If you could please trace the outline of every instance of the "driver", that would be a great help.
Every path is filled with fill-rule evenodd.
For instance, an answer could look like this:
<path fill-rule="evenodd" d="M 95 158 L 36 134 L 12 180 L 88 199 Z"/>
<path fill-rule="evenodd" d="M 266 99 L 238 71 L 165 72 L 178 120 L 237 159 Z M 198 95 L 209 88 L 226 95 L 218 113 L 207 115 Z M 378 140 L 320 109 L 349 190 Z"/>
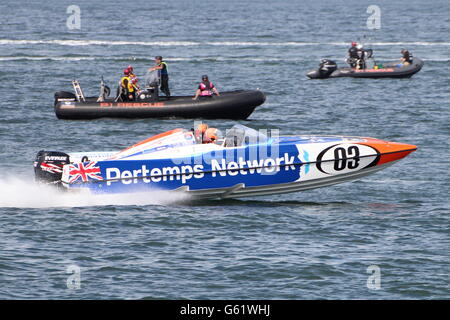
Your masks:
<path fill-rule="evenodd" d="M 203 142 L 205 144 L 211 143 L 215 143 L 218 139 L 219 134 L 219 130 L 216 128 L 208 128 L 205 133 L 204 135 Z"/>
<path fill-rule="evenodd" d="M 211 127 L 211 128 L 206 124 L 200 123 L 194 131 L 194 135 L 195 139 L 198 144 L 202 144 L 215 143 L 218 139 L 220 135 L 220 131 L 216 128 Z"/>

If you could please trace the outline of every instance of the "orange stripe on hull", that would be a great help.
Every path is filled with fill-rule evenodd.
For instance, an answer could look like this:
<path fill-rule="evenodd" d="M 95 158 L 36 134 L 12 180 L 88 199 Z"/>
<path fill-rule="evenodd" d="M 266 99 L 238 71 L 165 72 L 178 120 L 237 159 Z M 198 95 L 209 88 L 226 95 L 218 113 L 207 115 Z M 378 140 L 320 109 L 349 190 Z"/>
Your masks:
<path fill-rule="evenodd" d="M 382 164 L 394 161 L 399 160 L 405 157 L 409 154 L 415 150 L 410 150 L 408 151 L 401 151 L 389 154 L 382 154 L 379 161 L 378 161 L 377 165 L 382 165 Z"/>
<path fill-rule="evenodd" d="M 381 165 L 390 162 L 399 160 L 405 157 L 415 150 L 417 150 L 417 146 L 408 144 L 394 142 L 390 142 L 372 138 L 365 138 L 367 141 L 367 143 L 358 143 L 360 144 L 369 146 L 377 150 L 380 154 L 380 158 L 377 165 Z"/>

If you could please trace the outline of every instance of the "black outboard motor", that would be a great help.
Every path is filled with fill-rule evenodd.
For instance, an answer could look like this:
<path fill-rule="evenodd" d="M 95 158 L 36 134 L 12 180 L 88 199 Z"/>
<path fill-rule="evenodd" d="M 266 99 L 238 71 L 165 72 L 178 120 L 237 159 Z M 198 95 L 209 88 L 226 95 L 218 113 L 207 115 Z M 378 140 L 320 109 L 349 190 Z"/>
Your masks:
<path fill-rule="evenodd" d="M 69 155 L 65 154 L 67 153 L 52 151 L 48 151 L 40 150 L 36 156 L 34 164 L 35 180 L 40 183 L 49 184 L 53 184 L 59 187 L 62 176 L 63 170 L 63 166 L 70 163 Z"/>
<path fill-rule="evenodd" d="M 73 102 L 77 101 L 76 96 L 74 93 L 65 91 L 59 91 L 54 94 L 55 99 L 55 105 L 59 102 L 63 102 L 68 101 Z"/>
<path fill-rule="evenodd" d="M 313 70 L 307 73 L 307 76 L 312 79 L 323 79 L 328 78 L 336 69 L 337 71 L 337 65 L 334 61 L 327 59 L 322 59 L 318 69 L 317 70 Z"/>
<path fill-rule="evenodd" d="M 154 85 L 156 86 L 150 86 L 145 88 L 145 90 L 140 91 L 135 100 L 142 101 L 157 102 L 159 99 L 159 92 L 158 85 Z"/>

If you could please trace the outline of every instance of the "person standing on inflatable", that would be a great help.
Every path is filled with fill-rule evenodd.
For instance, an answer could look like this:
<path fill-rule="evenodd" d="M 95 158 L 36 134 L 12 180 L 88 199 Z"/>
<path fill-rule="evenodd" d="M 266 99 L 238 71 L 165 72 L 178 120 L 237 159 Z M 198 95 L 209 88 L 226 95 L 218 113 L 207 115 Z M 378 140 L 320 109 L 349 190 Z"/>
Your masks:
<path fill-rule="evenodd" d="M 161 81 L 160 90 L 167 96 L 165 97 L 170 97 L 169 82 L 168 70 L 167 63 L 163 61 L 163 60 L 162 56 L 156 56 L 155 59 L 156 66 L 153 67 L 148 70 L 150 71 L 159 70 L 159 73 Z"/>
<path fill-rule="evenodd" d="M 354 68 L 356 67 L 356 63 L 358 59 L 359 59 L 357 46 L 357 42 L 353 42 L 352 41 L 351 46 L 348 50 L 348 56 L 349 56 L 348 60 L 347 60 L 351 67 Z"/>
<path fill-rule="evenodd" d="M 216 95 L 220 95 L 218 91 L 215 87 L 212 82 L 210 82 L 207 75 L 203 75 L 202 77 L 202 81 L 199 85 L 198 89 L 196 90 L 195 97 L 192 99 L 195 100 L 200 96 L 203 97 L 212 97 L 213 93 L 213 91 Z"/>

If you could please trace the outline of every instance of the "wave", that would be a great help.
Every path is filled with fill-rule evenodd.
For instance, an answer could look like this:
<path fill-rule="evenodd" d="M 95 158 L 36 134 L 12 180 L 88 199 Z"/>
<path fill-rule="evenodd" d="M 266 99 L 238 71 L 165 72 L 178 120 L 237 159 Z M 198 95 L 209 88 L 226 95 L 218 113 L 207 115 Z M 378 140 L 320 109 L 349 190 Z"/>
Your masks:
<path fill-rule="evenodd" d="M 41 61 L 45 60 L 54 61 L 81 61 L 88 60 L 117 61 L 149 61 L 149 57 L 132 57 L 128 56 L 118 57 L 92 56 L 79 56 L 75 57 L 71 56 L 0 56 L 0 61 Z M 171 61 L 235 61 L 239 60 L 252 61 L 266 61 L 271 62 L 279 61 L 279 58 L 249 57 L 214 57 L 210 56 L 211 57 L 168 57 L 164 60 Z M 301 61 L 304 59 L 298 58 L 286 58 L 282 61 Z"/>
<path fill-rule="evenodd" d="M 0 56 L 0 61 L 78 61 L 125 61 L 146 62 L 150 61 L 148 57 L 132 57 L 128 56 L 118 57 L 92 56 L 79 56 L 75 57 L 71 56 L 67 57 L 68 56 Z M 266 57 L 211 57 L 197 57 L 193 58 L 189 57 L 167 57 L 166 61 L 172 62 L 179 61 L 236 61 L 271 62 L 279 62 L 280 58 Z M 449 62 L 450 58 L 421 58 L 425 61 L 436 62 Z M 283 62 L 304 62 L 305 58 L 300 57 L 298 58 L 286 58 L 283 58 Z M 377 56 L 376 59 L 381 61 L 390 61 L 397 60 L 399 57 L 383 57 Z M 339 61 L 343 59 L 342 57 L 327 57 Z"/>
<path fill-rule="evenodd" d="M 19 208 L 39 208 L 62 207 L 85 207 L 98 206 L 121 205 L 135 205 L 139 206 L 152 205 L 167 205 L 172 203 L 189 201 L 189 196 L 185 194 L 174 194 L 174 192 L 164 191 L 155 191 L 151 193 L 120 194 L 96 195 L 87 192 L 81 192 L 71 193 L 59 191 L 50 186 L 40 185 L 24 178 L 14 178 L 2 178 L 0 181 L 0 193 L 2 196 L 0 199 L 0 207 Z"/>
<path fill-rule="evenodd" d="M 72 46 L 127 46 L 131 45 L 144 46 L 223 46 L 321 46 L 325 45 L 336 46 L 348 46 L 348 42 L 302 42 L 298 41 L 278 42 L 265 42 L 243 41 L 217 41 L 209 42 L 187 41 L 123 41 L 117 40 L 113 41 L 103 40 L 31 40 L 6 39 L 0 39 L 0 45 L 16 45 L 39 44 L 51 45 Z M 450 42 L 430 42 L 420 41 L 418 42 L 366 42 L 366 45 L 381 46 L 450 46 Z"/>

